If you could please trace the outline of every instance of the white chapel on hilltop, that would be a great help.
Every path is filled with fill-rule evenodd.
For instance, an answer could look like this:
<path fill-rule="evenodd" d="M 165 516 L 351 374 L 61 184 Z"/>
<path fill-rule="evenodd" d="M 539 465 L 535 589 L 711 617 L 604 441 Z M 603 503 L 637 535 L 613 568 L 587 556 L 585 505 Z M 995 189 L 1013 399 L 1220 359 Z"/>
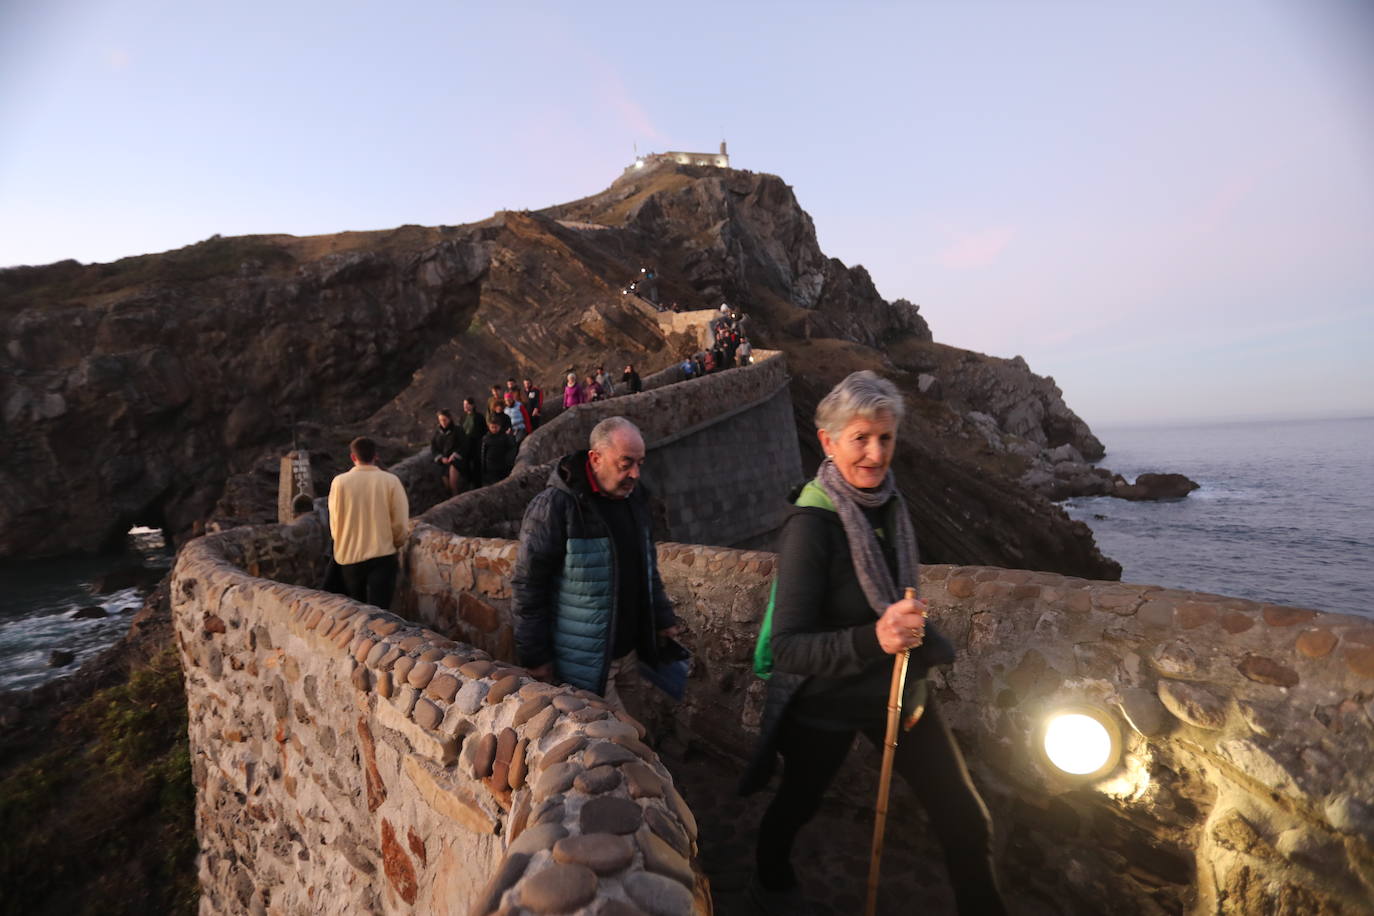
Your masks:
<path fill-rule="evenodd" d="M 726 141 L 721 141 L 718 153 L 671 151 L 660 153 L 649 153 L 642 156 L 637 156 L 634 162 L 626 171 L 643 168 L 647 165 L 663 162 L 672 162 L 677 164 L 729 168 L 729 160 Z"/>

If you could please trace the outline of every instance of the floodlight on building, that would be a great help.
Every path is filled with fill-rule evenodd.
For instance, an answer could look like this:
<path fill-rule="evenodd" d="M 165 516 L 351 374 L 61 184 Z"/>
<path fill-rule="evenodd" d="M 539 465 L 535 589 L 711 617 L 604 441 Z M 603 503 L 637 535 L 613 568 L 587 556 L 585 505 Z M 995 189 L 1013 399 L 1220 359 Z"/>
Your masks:
<path fill-rule="evenodd" d="M 643 159 L 637 159 L 635 162 L 635 168 L 643 168 L 645 163 Z"/>
<path fill-rule="evenodd" d="M 1084 704 L 1059 706 L 1049 711 L 1037 732 L 1034 743 L 1037 754 L 1059 777 L 1079 781 L 1093 781 L 1108 775 L 1122 759 L 1122 736 L 1120 726 L 1112 715 L 1100 707 Z"/>

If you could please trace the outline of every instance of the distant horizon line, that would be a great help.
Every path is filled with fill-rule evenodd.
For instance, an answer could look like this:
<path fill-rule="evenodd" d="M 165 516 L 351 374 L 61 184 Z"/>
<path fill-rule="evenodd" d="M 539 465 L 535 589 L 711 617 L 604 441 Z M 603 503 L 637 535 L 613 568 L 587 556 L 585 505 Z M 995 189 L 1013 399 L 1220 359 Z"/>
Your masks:
<path fill-rule="evenodd" d="M 1374 420 L 1374 409 L 1358 409 L 1349 412 L 1345 411 L 1332 413 L 1310 414 L 1281 413 L 1268 416 L 1228 417 L 1177 418 L 1150 420 L 1116 420 L 1088 425 L 1096 432 L 1097 430 L 1213 426 L 1248 425 L 1270 423 L 1291 423 L 1359 420 Z"/>

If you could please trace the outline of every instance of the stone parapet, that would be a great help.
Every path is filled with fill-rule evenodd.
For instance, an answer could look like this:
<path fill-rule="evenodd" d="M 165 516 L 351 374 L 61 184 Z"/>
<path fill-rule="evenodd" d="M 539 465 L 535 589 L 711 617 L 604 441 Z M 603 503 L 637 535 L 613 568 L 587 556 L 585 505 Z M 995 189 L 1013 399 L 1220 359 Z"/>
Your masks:
<path fill-rule="evenodd" d="M 1053 848 L 1046 871 L 1061 875 L 1091 875 L 1092 896 L 1105 902 L 1121 887 L 1171 898 L 1199 912 L 1358 911 L 1374 894 L 1374 774 L 1367 762 L 1374 753 L 1374 652 L 1374 620 L 1151 586 L 1088 581 L 1035 572 L 965 567 L 932 567 L 922 582 L 936 616 L 961 649 L 961 659 L 937 680 L 953 726 L 973 736 L 980 771 L 997 774 L 1009 804 L 1078 825 Z M 1125 766 L 1089 792 L 1048 779 L 1025 751 L 1026 739 L 1050 708 L 1080 698 L 1111 710 L 1127 725 Z M 1106 867 L 1084 871 L 1081 865 L 1096 860 Z"/>
<path fill-rule="evenodd" d="M 673 385 L 669 368 L 661 386 L 638 394 L 575 407 L 545 425 L 524 441 L 514 473 L 505 481 L 458 495 L 425 512 L 419 520 L 440 530 L 471 536 L 516 537 L 525 505 L 544 486 L 554 462 L 567 453 L 586 448 L 590 431 L 601 419 L 618 414 L 633 419 L 645 436 L 648 456 L 643 473 L 660 535 L 666 539 L 713 544 L 744 544 L 766 539 L 780 524 L 787 508 L 786 494 L 803 480 L 785 358 L 776 351 L 762 351 L 758 363 Z"/>
<path fill-rule="evenodd" d="M 399 609 L 416 623 L 304 587 L 319 574 L 324 533 L 314 515 L 287 526 L 235 529 L 186 546 L 173 581 L 178 638 L 186 669 L 207 913 L 252 910 L 255 900 L 336 912 L 379 912 L 458 901 L 539 911 L 591 894 L 638 903 L 662 891 L 689 909 L 707 907 L 702 882 L 681 869 L 693 852 L 691 817 L 633 722 L 618 718 L 587 693 L 535 683 L 515 667 L 509 577 L 518 545 L 507 537 L 464 537 L 431 522 L 454 523 L 455 500 L 417 521 L 404 554 Z M 962 742 L 1004 840 L 999 858 L 1009 884 L 1077 912 L 1359 912 L 1374 891 L 1374 817 L 1369 759 L 1374 750 L 1374 623 L 1367 619 L 1155 587 L 994 568 L 931 566 L 920 583 L 934 619 L 960 650 L 956 663 L 932 677 L 938 704 Z M 722 754 L 744 758 L 757 732 L 766 688 L 749 667 L 776 560 L 770 553 L 663 542 L 659 567 L 696 659 L 686 700 L 671 713 L 690 733 Z M 1068 784 L 1041 767 L 1030 744 L 1044 714 L 1065 702 L 1091 702 L 1118 718 L 1126 737 L 1124 764 L 1094 784 Z M 478 528 L 509 524 L 510 508 L 541 486 L 545 467 L 476 493 L 463 514 Z M 836 791 L 860 806 L 871 803 L 875 755 L 858 755 Z"/>
<path fill-rule="evenodd" d="M 992 808 L 999 833 L 1013 838 L 1004 865 L 1016 887 L 1030 887 L 1080 910 L 1240 912 L 1278 911 L 1285 901 L 1305 901 L 1316 911 L 1358 910 L 1374 884 L 1374 787 L 1367 761 L 1374 752 L 1374 669 L 1369 668 L 1374 621 L 1197 593 L 998 568 L 931 566 L 923 570 L 922 589 L 934 619 L 960 650 L 957 662 L 932 679 L 943 715 L 959 735 Z M 742 761 L 757 733 L 767 686 L 751 673 L 752 654 L 775 566 L 773 553 L 666 543 L 659 545 L 659 567 L 696 658 L 686 700 L 671 713 L 698 740 Z M 502 658 L 515 657 L 508 575 L 517 549 L 514 541 L 459 536 L 418 528 L 409 552 L 411 616 Z M 1086 701 L 1114 714 L 1126 735 L 1125 763 L 1107 778 L 1089 786 L 1065 782 L 1043 769 L 1030 745 L 1037 726 L 1051 708 Z M 855 775 L 838 789 L 857 805 L 871 805 L 875 757 L 856 756 Z"/>
<path fill-rule="evenodd" d="M 664 311 L 654 311 L 652 315 L 666 334 L 686 334 L 693 338 L 698 346 L 705 346 L 707 333 L 712 321 L 720 317 L 720 312 L 715 309 L 699 309 L 682 312 Z"/>
<path fill-rule="evenodd" d="M 1018 888 L 1034 888 L 1066 912 L 1367 912 L 1374 890 L 1374 684 L 1374 620 L 1163 588 L 997 568 L 932 566 L 924 569 L 921 586 L 933 618 L 960 651 L 956 663 L 932 678 L 943 716 L 958 733 L 1006 841 L 1003 866 Z M 682 711 L 694 732 L 725 753 L 741 754 L 752 744 L 766 688 L 750 671 L 753 646 L 766 602 L 773 554 L 664 544 L 659 565 L 699 661 Z M 1045 771 L 1030 748 L 1033 733 L 1052 708 L 1084 701 L 1110 711 L 1126 733 L 1124 764 L 1091 786 L 1068 782 Z M 873 779 L 871 773 L 847 783 L 859 804 L 871 804 Z"/>
<path fill-rule="evenodd" d="M 1374 669 L 1369 668 L 1374 621 L 1197 593 L 996 568 L 934 566 L 925 568 L 921 585 L 934 619 L 960 650 L 957 662 L 933 678 L 943 716 L 958 732 L 993 808 L 999 833 L 1020 839 L 1005 863 L 1014 883 L 1090 910 L 1112 904 L 1126 912 L 1152 912 L 1148 899 L 1168 910 L 1255 912 L 1282 909 L 1283 900 L 1311 901 L 1314 911 L 1352 909 L 1374 888 L 1374 812 L 1369 759 L 1374 750 Z M 668 543 L 659 545 L 659 566 L 696 658 L 687 698 L 672 714 L 697 738 L 741 760 L 758 732 L 766 686 L 751 673 L 752 653 L 776 562 L 772 553 Z M 411 615 L 499 657 L 513 658 L 514 643 L 508 575 L 515 561 L 515 542 L 459 536 L 419 529 L 409 551 Z M 1031 749 L 1032 734 L 1049 710 L 1070 702 L 1088 702 L 1112 712 L 1126 733 L 1125 764 L 1091 787 L 1067 783 L 1044 770 Z M 860 761 L 850 787 L 854 803 L 871 805 L 873 768 Z"/>
<path fill-rule="evenodd" d="M 586 447 L 588 435 L 597 422 L 609 416 L 622 415 L 632 419 L 640 428 L 650 449 L 659 441 L 677 435 L 683 430 L 709 425 L 723 415 L 741 406 L 763 402 L 788 383 L 786 359 L 780 351 L 755 350 L 755 362 L 747 367 L 724 370 L 676 384 L 681 377 L 673 367 L 661 373 L 663 384 L 640 393 L 582 405 L 564 411 L 531 434 L 521 446 L 517 468 L 545 463 L 569 452 Z"/>
<path fill-rule="evenodd" d="M 696 824 L 664 766 L 642 741 L 642 727 L 587 692 L 543 684 L 485 652 L 387 612 L 302 586 L 316 576 L 324 532 L 313 514 L 292 525 L 239 528 L 192 542 L 180 554 L 172 580 L 174 622 L 186 675 L 204 913 L 281 912 L 341 913 L 466 912 L 594 913 L 615 901 L 650 913 L 709 913 L 709 895 L 696 864 Z M 509 549 L 477 544 L 471 561 L 505 559 Z M 473 587 L 500 589 L 486 574 Z"/>
<path fill-rule="evenodd" d="M 417 515 L 449 498 L 449 492 L 443 482 L 443 476 L 435 462 L 428 446 L 419 452 L 387 468 L 400 479 L 406 492 L 411 513 Z"/>
<path fill-rule="evenodd" d="M 757 351 L 754 364 L 683 382 L 681 369 L 674 365 L 646 379 L 646 391 L 559 412 L 524 441 L 510 479 L 445 499 L 427 449 L 392 467 L 405 485 L 413 510 L 425 509 L 420 520 L 443 530 L 471 536 L 515 537 L 525 505 L 542 488 L 555 461 L 568 453 L 586 448 L 591 429 L 603 418 L 619 415 L 632 419 L 645 435 L 648 456 L 643 477 L 653 498 L 653 511 L 661 537 L 685 542 L 735 545 L 765 542 L 786 514 L 786 494 L 803 480 L 785 358 L 779 351 Z"/>

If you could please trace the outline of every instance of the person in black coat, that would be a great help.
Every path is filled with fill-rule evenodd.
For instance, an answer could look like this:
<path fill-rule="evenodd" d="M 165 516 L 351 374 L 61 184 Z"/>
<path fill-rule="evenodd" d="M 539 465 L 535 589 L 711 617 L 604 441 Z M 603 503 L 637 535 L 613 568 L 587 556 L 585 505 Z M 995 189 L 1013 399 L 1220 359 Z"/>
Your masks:
<path fill-rule="evenodd" d="M 461 432 L 448 408 L 437 411 L 437 427 L 431 438 L 430 447 L 434 462 L 439 468 L 445 484 L 451 495 L 457 494 L 458 486 Z"/>
<path fill-rule="evenodd" d="M 486 486 L 504 479 L 511 473 L 517 456 L 518 446 L 510 431 L 511 426 L 509 417 L 504 412 L 488 418 L 488 432 L 482 441 L 481 450 L 481 462 L 482 468 L 481 485 Z"/>
<path fill-rule="evenodd" d="M 805 907 L 790 856 L 797 834 L 818 810 L 824 793 L 841 768 L 858 731 L 882 751 L 894 655 L 912 650 L 901 718 L 917 717 L 915 726 L 898 737 L 894 767 L 919 798 L 943 847 L 959 913 L 1005 913 L 992 866 L 990 816 L 969 775 L 959 748 L 929 696 L 926 677 L 929 666 L 953 661 L 953 646 L 925 625 L 926 602 L 902 597 L 904 588 L 918 585 L 919 563 L 912 519 L 889 471 L 904 404 L 895 386 L 870 371 L 852 373 L 823 399 L 815 412 L 819 438 L 826 454 L 815 479 L 804 486 L 782 528 L 770 641 L 772 669 L 759 741 L 739 789 L 744 795 L 765 787 L 780 754 L 784 764 L 780 788 L 761 821 L 756 846 L 756 874 L 750 893 L 763 911 L 793 913 Z"/>
<path fill-rule="evenodd" d="M 481 476 L 481 452 L 482 442 L 487 432 L 487 420 L 477 408 L 475 400 L 471 398 L 463 398 L 463 414 L 459 423 L 460 435 L 460 452 L 459 469 L 464 479 L 473 487 L 480 486 Z"/>
<path fill-rule="evenodd" d="M 622 380 L 629 394 L 635 394 L 640 393 L 643 389 L 643 384 L 641 378 L 632 365 L 626 365 L 624 372 L 622 374 Z"/>

